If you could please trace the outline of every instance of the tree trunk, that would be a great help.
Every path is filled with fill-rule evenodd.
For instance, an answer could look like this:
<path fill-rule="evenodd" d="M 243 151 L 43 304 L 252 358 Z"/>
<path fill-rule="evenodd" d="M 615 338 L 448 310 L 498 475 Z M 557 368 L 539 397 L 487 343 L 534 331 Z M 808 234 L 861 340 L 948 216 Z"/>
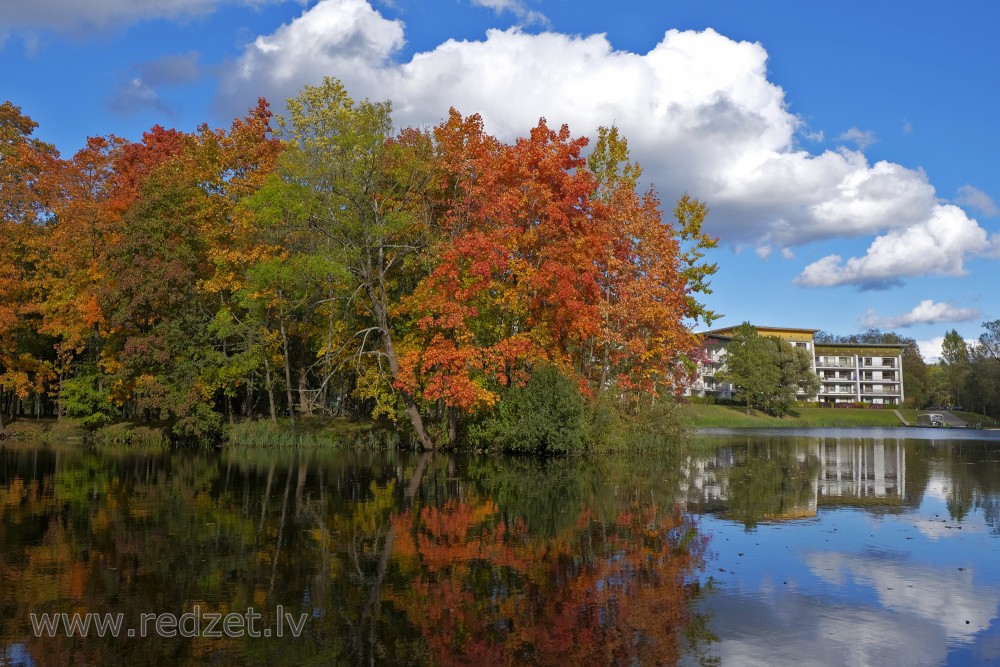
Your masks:
<path fill-rule="evenodd" d="M 307 370 L 304 365 L 299 367 L 298 372 L 298 381 L 299 409 L 300 414 L 307 415 L 311 415 L 312 411 L 311 404 L 308 398 L 308 385 Z"/>
<path fill-rule="evenodd" d="M 59 376 L 58 391 L 58 397 L 56 401 L 56 417 L 57 421 L 61 421 L 62 415 L 62 403 L 64 370 L 60 370 Z M 0 428 L 2 428 L 1 424 Z"/>
<path fill-rule="evenodd" d="M 269 407 L 270 418 L 273 423 L 277 424 L 275 402 L 273 392 L 273 387 L 269 360 L 266 351 L 264 356 L 265 374 L 265 381 Z"/>
<path fill-rule="evenodd" d="M 448 438 L 449 446 L 454 447 L 457 443 L 457 437 L 459 412 L 456 408 L 451 407 L 446 408 L 447 412 L 448 426 Z"/>
<path fill-rule="evenodd" d="M 283 343 L 284 365 L 284 370 L 286 385 L 286 391 L 289 415 L 291 424 L 294 429 L 295 425 L 295 408 L 293 399 L 291 378 L 289 349 L 287 336 L 283 316 L 280 320 L 280 331 Z"/>
<path fill-rule="evenodd" d="M 247 380 L 245 400 L 241 410 L 241 416 L 247 418 L 251 416 L 253 412 L 253 397 L 254 399 L 253 388 L 254 378 L 252 372 Z"/>
<path fill-rule="evenodd" d="M 381 333 L 384 351 L 387 357 L 391 374 L 394 379 L 398 378 L 400 369 L 397 357 L 389 330 L 387 313 L 379 304 L 372 293 L 373 306 Z M 435 446 L 425 428 L 422 417 L 416 404 L 409 392 L 400 389 L 400 394 L 403 399 L 409 420 L 414 429 L 423 450 L 428 451 L 434 450 Z"/>

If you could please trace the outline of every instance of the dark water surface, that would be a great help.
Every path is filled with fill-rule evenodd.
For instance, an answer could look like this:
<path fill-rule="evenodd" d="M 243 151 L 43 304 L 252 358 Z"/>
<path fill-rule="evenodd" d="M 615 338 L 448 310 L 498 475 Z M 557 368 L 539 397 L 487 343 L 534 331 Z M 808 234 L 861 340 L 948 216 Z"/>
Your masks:
<path fill-rule="evenodd" d="M 0 665 L 395 665 L 506 664 L 939 665 L 990 664 L 1000 658 L 1000 433 L 849 429 L 802 432 L 715 432 L 697 438 L 690 457 L 552 461 L 378 452 L 292 451 L 138 453 L 0 442 Z"/>

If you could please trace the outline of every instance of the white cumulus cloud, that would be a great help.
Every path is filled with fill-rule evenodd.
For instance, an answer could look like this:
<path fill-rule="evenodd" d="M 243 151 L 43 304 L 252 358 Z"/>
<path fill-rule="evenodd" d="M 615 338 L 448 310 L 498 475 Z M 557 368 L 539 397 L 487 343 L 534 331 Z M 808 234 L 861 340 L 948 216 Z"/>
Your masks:
<path fill-rule="evenodd" d="M 520 29 L 490 30 L 482 40 L 450 40 L 405 60 L 398 57 L 405 43 L 405 25 L 383 16 L 364 0 L 321 0 L 297 18 L 249 44 L 225 75 L 218 105 L 228 115 L 239 115 L 262 94 L 278 106 L 307 84 L 319 84 L 324 76 L 336 76 L 356 98 L 392 99 L 397 125 L 431 126 L 443 120 L 452 105 L 464 114 L 481 113 L 490 132 L 507 141 L 526 134 L 543 116 L 553 125 L 568 123 L 575 134 L 592 134 L 598 126 L 616 124 L 628 139 L 632 154 L 667 202 L 687 191 L 707 201 L 712 210 L 705 228 L 731 246 L 756 245 L 764 257 L 775 247 L 788 257 L 791 247 L 832 238 L 878 236 L 864 258 L 825 258 L 807 268 L 798 282 L 803 285 L 896 283 L 901 277 L 925 273 L 960 274 L 966 257 L 979 251 L 986 233 L 957 207 L 942 206 L 924 172 L 881 160 L 871 165 L 862 151 L 843 147 L 813 155 L 797 146 L 796 137 L 805 134 L 803 121 L 789 110 L 783 89 L 767 78 L 767 53 L 762 44 L 732 40 L 714 31 L 666 31 L 661 41 L 645 54 L 615 49 L 605 35 L 531 34 Z M 884 250 L 903 242 L 934 246 L 930 262 L 893 261 Z M 520 0 L 473 0 L 500 11 L 526 7 Z M 875 137 L 854 128 L 843 135 L 860 148 Z M 937 229 L 946 218 L 950 229 Z"/>
<path fill-rule="evenodd" d="M 888 317 L 881 317 L 872 309 L 867 310 L 864 316 L 860 317 L 859 324 L 866 328 L 872 327 L 889 329 L 902 328 L 922 324 L 933 324 L 945 322 L 960 322 L 978 320 L 982 314 L 975 308 L 961 308 L 950 303 L 936 302 L 929 299 L 922 301 L 909 312 L 900 316 Z"/>
<path fill-rule="evenodd" d="M 864 257 L 844 259 L 837 255 L 829 255 L 807 266 L 796 280 L 799 284 L 810 287 L 854 284 L 866 289 L 878 289 L 898 284 L 902 278 L 927 274 L 958 276 L 966 274 L 965 261 L 970 256 L 994 256 L 1000 249 L 1000 236 L 996 233 L 990 235 L 974 220 L 967 217 L 961 209 L 952 205 L 935 205 L 928 219 L 905 228 L 892 230 L 875 238 Z"/>
<path fill-rule="evenodd" d="M 942 335 L 928 340 L 917 341 L 918 348 L 921 356 L 927 364 L 936 364 L 941 357 L 944 338 Z"/>

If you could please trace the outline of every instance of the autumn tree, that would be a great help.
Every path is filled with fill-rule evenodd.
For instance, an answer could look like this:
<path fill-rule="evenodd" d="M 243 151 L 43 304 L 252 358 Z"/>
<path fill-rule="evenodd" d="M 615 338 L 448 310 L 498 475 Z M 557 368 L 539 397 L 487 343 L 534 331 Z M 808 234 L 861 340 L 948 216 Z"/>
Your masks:
<path fill-rule="evenodd" d="M 9 401 L 10 413 L 14 415 L 16 404 L 30 395 L 41 396 L 52 373 L 46 342 L 39 339 L 36 303 L 36 268 L 42 224 L 47 214 L 41 184 L 56 155 L 55 148 L 31 136 L 38 125 L 11 102 L 4 102 L 0 107 L 0 428 L 2 428 L 4 399 Z"/>
<path fill-rule="evenodd" d="M 718 240 L 703 232 L 702 228 L 708 209 L 704 203 L 685 193 L 675 205 L 673 223 L 661 220 L 660 203 L 652 186 L 640 197 L 637 188 L 643 169 L 629 159 L 628 144 L 615 127 L 600 127 L 596 144 L 588 159 L 588 167 L 596 180 L 595 196 L 604 206 L 610 222 L 613 241 L 600 265 L 602 286 L 602 334 L 594 344 L 600 372 L 597 386 L 603 389 L 613 384 L 654 393 L 659 388 L 684 385 L 696 351 L 690 331 L 701 322 L 708 326 L 719 316 L 699 301 L 700 295 L 711 293 L 710 278 L 717 270 L 717 265 L 703 261 L 706 252 L 717 245 Z"/>
<path fill-rule="evenodd" d="M 112 201 L 115 191 L 115 161 L 126 143 L 114 137 L 90 137 L 85 147 L 68 160 L 60 160 L 50 172 L 48 186 L 52 217 L 45 226 L 44 251 L 39 258 L 39 285 L 44 295 L 38 307 L 43 319 L 41 330 L 55 338 L 60 402 L 58 416 L 63 415 L 70 404 L 71 416 L 82 416 L 88 425 L 98 425 L 113 418 L 115 413 L 100 370 L 104 340 L 108 334 L 100 295 L 108 278 L 107 251 L 121 236 L 120 206 Z"/>
<path fill-rule="evenodd" d="M 552 130 L 543 119 L 527 136 L 507 145 L 487 134 L 478 116 L 463 117 L 455 110 L 434 132 L 441 170 L 442 229 L 432 250 L 435 266 L 401 305 L 415 320 L 399 384 L 428 403 L 439 405 L 447 416 L 449 441 L 454 441 L 460 416 L 492 409 L 510 383 L 523 383 L 536 365 L 549 364 L 577 380 L 586 395 L 613 390 L 622 396 L 654 395 L 680 385 L 690 369 L 686 362 L 698 343 L 684 319 L 712 318 L 692 296 L 705 288 L 712 268 L 699 262 L 698 248 L 709 248 L 713 241 L 699 232 L 704 208 L 688 197 L 679 206 L 682 230 L 664 222 L 653 190 L 641 196 L 634 190 L 639 168 L 627 162 L 627 148 L 616 132 L 604 131 L 589 165 L 583 154 L 587 139 L 572 137 L 567 126 Z M 681 252 L 682 239 L 692 240 L 691 252 Z"/>
<path fill-rule="evenodd" d="M 598 292 L 594 264 L 606 241 L 606 230 L 591 222 L 589 197 L 594 185 L 579 154 L 586 140 L 571 138 L 566 127 L 555 133 L 542 122 L 527 136 L 508 146 L 485 134 L 479 117 L 463 118 L 453 110 L 448 121 L 435 129 L 439 158 L 446 175 L 442 178 L 444 211 L 439 222 L 444 228 L 431 252 L 436 265 L 401 306 L 415 319 L 416 329 L 408 339 L 400 386 L 431 404 L 441 404 L 448 419 L 448 440 L 454 440 L 459 415 L 493 406 L 499 398 L 498 388 L 527 378 L 528 364 L 546 360 L 572 373 L 583 341 L 598 331 L 596 305 Z"/>
<path fill-rule="evenodd" d="M 228 342 L 229 333 L 215 315 L 229 312 L 244 243 L 235 214 L 237 202 L 259 187 L 259 180 L 270 170 L 278 145 L 268 137 L 270 112 L 263 101 L 244 118 L 236 120 L 229 132 L 202 127 L 195 135 L 154 127 L 138 143 L 96 138 L 61 168 L 52 219 L 48 224 L 44 312 L 46 331 L 57 337 L 62 372 L 68 374 L 65 399 L 84 412 L 111 399 L 129 415 L 169 419 L 178 433 L 205 434 L 217 420 L 212 409 L 220 391 L 227 398 L 255 364 Z"/>

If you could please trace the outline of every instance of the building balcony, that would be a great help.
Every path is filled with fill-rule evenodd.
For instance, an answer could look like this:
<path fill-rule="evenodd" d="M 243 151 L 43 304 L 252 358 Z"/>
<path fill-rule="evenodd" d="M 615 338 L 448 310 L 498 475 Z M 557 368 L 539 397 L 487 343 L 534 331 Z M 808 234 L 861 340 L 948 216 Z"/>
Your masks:
<path fill-rule="evenodd" d="M 824 361 L 816 360 L 816 369 L 825 368 L 855 368 L 854 362 L 840 362 Z"/>

